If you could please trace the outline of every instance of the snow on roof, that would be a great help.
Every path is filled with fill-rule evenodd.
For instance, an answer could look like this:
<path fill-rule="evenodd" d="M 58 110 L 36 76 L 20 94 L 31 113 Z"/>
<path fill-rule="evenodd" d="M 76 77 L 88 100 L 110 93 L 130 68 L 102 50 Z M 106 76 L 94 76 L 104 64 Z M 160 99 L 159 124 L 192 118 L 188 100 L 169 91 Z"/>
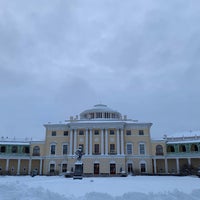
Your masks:
<path fill-rule="evenodd" d="M 0 145 L 30 145 L 30 142 L 24 142 L 10 141 L 0 141 Z"/>
<path fill-rule="evenodd" d="M 169 136 L 167 134 L 167 138 L 183 137 L 189 137 L 200 136 L 200 130 L 194 130 L 196 131 L 189 130 L 191 131 L 187 131 L 179 132 Z"/>
<path fill-rule="evenodd" d="M 110 120 L 112 119 L 104 120 L 106 119 L 101 120 L 100 118 L 100 120 L 94 119 L 96 120 L 92 119 L 90 120 L 82 120 L 72 121 L 73 124 L 73 122 L 76 123 L 113 123 L 126 122 L 122 120 Z"/>
<path fill-rule="evenodd" d="M 167 144 L 180 144 L 193 143 L 200 143 L 200 139 L 196 140 L 180 140 L 176 141 L 178 140 L 174 141 L 168 141 Z"/>
<path fill-rule="evenodd" d="M 125 122 L 138 123 L 138 120 L 130 119 L 120 119 L 106 118 L 107 119 L 103 118 L 95 118 L 91 119 L 83 119 L 65 120 L 65 122 L 63 122 L 68 124 L 70 122 L 85 123 L 100 123 L 104 122 L 102 123 L 118 122 Z M 49 122 L 48 124 L 54 124 L 50 122 Z M 146 123 L 144 122 L 139 122 L 142 123 Z"/>
<path fill-rule="evenodd" d="M 93 107 L 82 112 L 81 114 L 84 113 L 93 112 L 97 112 L 101 111 L 102 113 L 102 111 L 107 112 L 115 112 L 120 113 L 117 111 L 112 109 L 106 105 L 102 104 L 96 104 L 98 105 L 94 105 Z"/>
<path fill-rule="evenodd" d="M 16 137 L 12 138 L 4 137 L 0 137 L 0 144 L 9 145 L 30 145 L 31 143 L 38 142 L 43 142 L 43 140 L 34 140 L 31 138 L 14 138 Z"/>

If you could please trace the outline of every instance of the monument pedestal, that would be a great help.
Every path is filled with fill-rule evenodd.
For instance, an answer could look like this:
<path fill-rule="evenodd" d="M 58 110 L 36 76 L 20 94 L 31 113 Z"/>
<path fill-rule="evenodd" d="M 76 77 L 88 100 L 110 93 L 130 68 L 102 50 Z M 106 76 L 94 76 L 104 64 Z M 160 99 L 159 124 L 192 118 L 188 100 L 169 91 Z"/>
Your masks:
<path fill-rule="evenodd" d="M 73 179 L 82 179 L 83 177 L 83 163 L 81 161 L 77 161 L 75 164 L 75 168 L 74 172 Z"/>

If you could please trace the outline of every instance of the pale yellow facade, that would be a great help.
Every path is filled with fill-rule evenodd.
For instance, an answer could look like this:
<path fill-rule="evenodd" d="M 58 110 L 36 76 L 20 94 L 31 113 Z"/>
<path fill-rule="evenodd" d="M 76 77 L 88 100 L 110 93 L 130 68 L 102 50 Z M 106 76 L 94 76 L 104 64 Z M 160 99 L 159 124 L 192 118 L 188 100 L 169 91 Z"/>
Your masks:
<path fill-rule="evenodd" d="M 179 174 L 182 170 L 184 166 L 193 166 L 195 169 L 200 167 L 200 136 L 191 137 L 187 139 L 187 137 L 183 138 L 179 137 L 175 138 L 165 138 L 158 140 L 151 139 L 151 129 L 152 123 L 143 123 L 129 119 L 118 112 L 109 108 L 105 105 L 99 104 L 91 108 L 82 112 L 79 117 L 71 118 L 63 123 L 56 124 L 50 123 L 44 125 L 46 129 L 44 141 L 11 141 L 3 138 L 0 142 L 0 174 L 25 175 L 29 174 L 36 169 L 39 175 L 56 175 L 65 174 L 69 172 L 73 173 L 75 164 L 77 160 L 76 151 L 80 146 L 83 150 L 83 154 L 82 159 L 84 176 L 120 176 L 122 172 L 129 174 Z"/>

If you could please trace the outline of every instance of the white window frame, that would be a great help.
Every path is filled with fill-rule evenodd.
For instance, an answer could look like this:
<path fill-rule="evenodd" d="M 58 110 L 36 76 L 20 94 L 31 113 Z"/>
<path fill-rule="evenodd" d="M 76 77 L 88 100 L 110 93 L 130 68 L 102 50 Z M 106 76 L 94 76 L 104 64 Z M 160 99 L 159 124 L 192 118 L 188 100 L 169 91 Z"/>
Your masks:
<path fill-rule="evenodd" d="M 146 161 L 142 160 L 144 161 L 140 161 L 139 164 L 140 173 L 147 173 L 147 165 Z M 145 164 L 145 172 L 141 172 L 141 165 L 144 164 Z"/>
<path fill-rule="evenodd" d="M 128 173 L 128 165 L 131 164 L 132 166 L 132 172 L 134 172 L 134 165 L 133 161 L 128 160 L 126 164 L 126 168 Z"/>
<path fill-rule="evenodd" d="M 69 147 L 68 143 L 63 143 L 62 146 L 62 155 L 68 155 L 69 151 Z M 67 153 L 65 154 L 63 153 L 64 147 L 64 145 L 67 145 Z"/>
<path fill-rule="evenodd" d="M 146 155 L 146 146 L 144 142 L 140 142 L 138 146 L 138 149 L 139 155 Z M 144 147 L 144 153 L 142 153 L 141 145 L 145 146 Z"/>
<path fill-rule="evenodd" d="M 127 143 L 126 146 L 126 154 L 131 155 L 133 154 L 133 144 L 131 143 Z M 128 145 L 132 146 L 131 147 L 131 153 L 129 153 L 128 149 Z"/>
<path fill-rule="evenodd" d="M 49 151 L 50 155 L 56 155 L 56 145 L 57 147 L 56 143 L 51 143 L 50 146 L 50 153 Z M 55 144 L 55 154 L 52 154 L 51 152 L 52 146 L 54 146 Z"/>
<path fill-rule="evenodd" d="M 67 165 L 66 172 L 67 172 L 68 165 L 67 162 L 62 162 L 61 165 L 61 173 L 66 173 L 64 172 L 63 171 L 63 165 L 66 164 Z"/>
<path fill-rule="evenodd" d="M 48 171 L 50 172 L 50 168 L 51 164 L 54 164 L 54 173 L 56 170 L 56 162 L 54 161 L 50 161 L 49 163 L 49 167 Z"/>

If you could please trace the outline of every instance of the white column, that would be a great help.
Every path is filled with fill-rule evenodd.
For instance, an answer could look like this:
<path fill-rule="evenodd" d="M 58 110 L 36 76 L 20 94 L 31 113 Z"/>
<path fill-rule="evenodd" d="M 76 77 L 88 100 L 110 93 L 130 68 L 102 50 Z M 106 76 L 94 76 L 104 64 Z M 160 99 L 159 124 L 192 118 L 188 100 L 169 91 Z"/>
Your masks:
<path fill-rule="evenodd" d="M 29 159 L 29 166 L 28 173 L 30 176 L 31 172 L 32 164 L 32 159 Z"/>
<path fill-rule="evenodd" d="M 122 129 L 121 130 L 121 154 L 124 155 L 124 133 Z"/>
<path fill-rule="evenodd" d="M 109 130 L 105 129 L 105 154 L 108 155 L 108 131 Z"/>
<path fill-rule="evenodd" d="M 191 158 L 188 158 L 188 164 L 190 167 L 191 163 Z"/>
<path fill-rule="evenodd" d="M 72 151 L 73 143 L 73 130 L 70 130 L 70 155 L 72 155 Z"/>
<path fill-rule="evenodd" d="M 20 175 L 20 168 L 21 160 L 19 158 L 18 160 L 17 173 L 17 175 Z"/>
<path fill-rule="evenodd" d="M 92 129 L 90 129 L 90 153 L 88 154 L 92 155 L 92 144 L 93 146 L 92 141 Z"/>
<path fill-rule="evenodd" d="M 102 128 L 101 133 L 101 155 L 105 154 L 104 153 L 104 130 Z"/>
<path fill-rule="evenodd" d="M 178 174 L 180 170 L 179 169 L 179 160 L 180 159 L 176 158 L 177 171 Z"/>
<path fill-rule="evenodd" d="M 88 155 L 88 129 L 86 129 L 86 150 L 85 154 Z"/>
<path fill-rule="evenodd" d="M 40 159 L 40 170 L 39 175 L 42 175 L 42 159 Z"/>
<path fill-rule="evenodd" d="M 168 165 L 167 158 L 165 158 L 165 173 L 168 174 Z"/>
<path fill-rule="evenodd" d="M 157 170 L 156 159 L 154 159 L 154 174 L 157 174 Z"/>
<path fill-rule="evenodd" d="M 73 153 L 74 155 L 77 149 L 77 130 L 75 128 L 74 133 L 74 151 Z"/>
<path fill-rule="evenodd" d="M 117 129 L 117 153 L 119 156 L 120 152 L 120 148 L 119 135 L 119 129 Z"/>
<path fill-rule="evenodd" d="M 6 162 L 6 171 L 10 170 L 9 169 L 9 159 L 7 159 Z"/>

